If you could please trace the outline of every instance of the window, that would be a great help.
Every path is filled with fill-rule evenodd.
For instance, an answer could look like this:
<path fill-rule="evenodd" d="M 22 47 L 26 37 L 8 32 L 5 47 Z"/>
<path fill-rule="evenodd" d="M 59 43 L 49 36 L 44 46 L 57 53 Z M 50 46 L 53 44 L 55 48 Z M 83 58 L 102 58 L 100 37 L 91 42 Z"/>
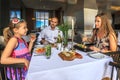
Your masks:
<path fill-rule="evenodd" d="M 36 23 L 35 24 L 36 28 L 41 28 L 42 29 L 46 27 L 47 25 L 48 27 L 49 21 L 49 12 L 45 12 L 37 11 L 35 13 Z"/>
<path fill-rule="evenodd" d="M 11 10 L 10 13 L 10 19 L 14 17 L 21 18 L 21 14 L 20 10 Z"/>

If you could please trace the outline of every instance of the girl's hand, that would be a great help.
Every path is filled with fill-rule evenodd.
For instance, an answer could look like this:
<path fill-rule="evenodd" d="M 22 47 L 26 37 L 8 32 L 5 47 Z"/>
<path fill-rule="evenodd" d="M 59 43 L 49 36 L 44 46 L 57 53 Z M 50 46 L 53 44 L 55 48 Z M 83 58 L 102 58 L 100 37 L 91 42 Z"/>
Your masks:
<path fill-rule="evenodd" d="M 32 33 L 30 35 L 30 42 L 35 42 L 36 38 L 36 34 Z"/>
<path fill-rule="evenodd" d="M 33 42 L 31 43 L 35 42 L 36 38 L 37 37 L 32 38 L 34 37 L 30 38 L 30 42 Z"/>
<path fill-rule="evenodd" d="M 24 63 L 26 68 L 28 69 L 29 68 L 29 64 L 30 62 L 26 59 L 24 59 Z"/>

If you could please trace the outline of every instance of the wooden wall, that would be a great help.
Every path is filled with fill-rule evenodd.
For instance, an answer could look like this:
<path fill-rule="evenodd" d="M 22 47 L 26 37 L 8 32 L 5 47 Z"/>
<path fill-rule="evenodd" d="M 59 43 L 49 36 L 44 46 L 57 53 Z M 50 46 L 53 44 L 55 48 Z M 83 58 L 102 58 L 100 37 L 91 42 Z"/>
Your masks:
<path fill-rule="evenodd" d="M 34 17 L 34 10 L 30 8 L 26 8 L 26 12 L 25 15 L 26 13 L 26 18 L 28 29 L 29 31 L 34 30 L 34 20 L 31 19 Z"/>

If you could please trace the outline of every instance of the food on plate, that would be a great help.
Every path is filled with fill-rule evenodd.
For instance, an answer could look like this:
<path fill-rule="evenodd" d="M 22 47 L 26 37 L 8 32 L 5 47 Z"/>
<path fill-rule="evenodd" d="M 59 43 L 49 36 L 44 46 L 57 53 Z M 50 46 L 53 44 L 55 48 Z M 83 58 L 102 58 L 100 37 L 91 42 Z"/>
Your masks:
<path fill-rule="evenodd" d="M 75 59 L 75 58 L 82 59 L 82 55 L 76 52 L 71 50 L 72 51 L 64 51 L 58 54 L 63 60 L 71 61 Z"/>
<path fill-rule="evenodd" d="M 82 57 L 83 56 L 78 53 L 75 54 L 76 58 L 77 58 L 81 59 Z"/>
<path fill-rule="evenodd" d="M 63 51 L 62 54 L 63 54 L 67 57 L 70 57 L 75 55 L 75 52 L 71 51 Z"/>
<path fill-rule="evenodd" d="M 45 52 L 45 48 L 36 48 L 35 51 L 37 53 L 41 53 Z"/>
<path fill-rule="evenodd" d="M 83 44 L 76 44 L 77 46 L 82 48 L 86 48 L 88 47 Z"/>
<path fill-rule="evenodd" d="M 72 51 L 64 51 L 61 53 L 67 57 L 76 58 L 82 58 L 82 55 L 78 54 L 80 53 L 75 53 L 77 52 L 70 50 Z"/>

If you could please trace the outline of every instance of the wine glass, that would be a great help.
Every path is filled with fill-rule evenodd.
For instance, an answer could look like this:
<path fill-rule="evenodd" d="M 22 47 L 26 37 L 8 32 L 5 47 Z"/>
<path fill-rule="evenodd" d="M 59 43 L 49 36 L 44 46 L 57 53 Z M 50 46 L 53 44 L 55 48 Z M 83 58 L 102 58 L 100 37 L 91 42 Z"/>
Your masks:
<path fill-rule="evenodd" d="M 54 40 L 55 44 L 57 41 L 57 37 L 55 35 Z"/>

